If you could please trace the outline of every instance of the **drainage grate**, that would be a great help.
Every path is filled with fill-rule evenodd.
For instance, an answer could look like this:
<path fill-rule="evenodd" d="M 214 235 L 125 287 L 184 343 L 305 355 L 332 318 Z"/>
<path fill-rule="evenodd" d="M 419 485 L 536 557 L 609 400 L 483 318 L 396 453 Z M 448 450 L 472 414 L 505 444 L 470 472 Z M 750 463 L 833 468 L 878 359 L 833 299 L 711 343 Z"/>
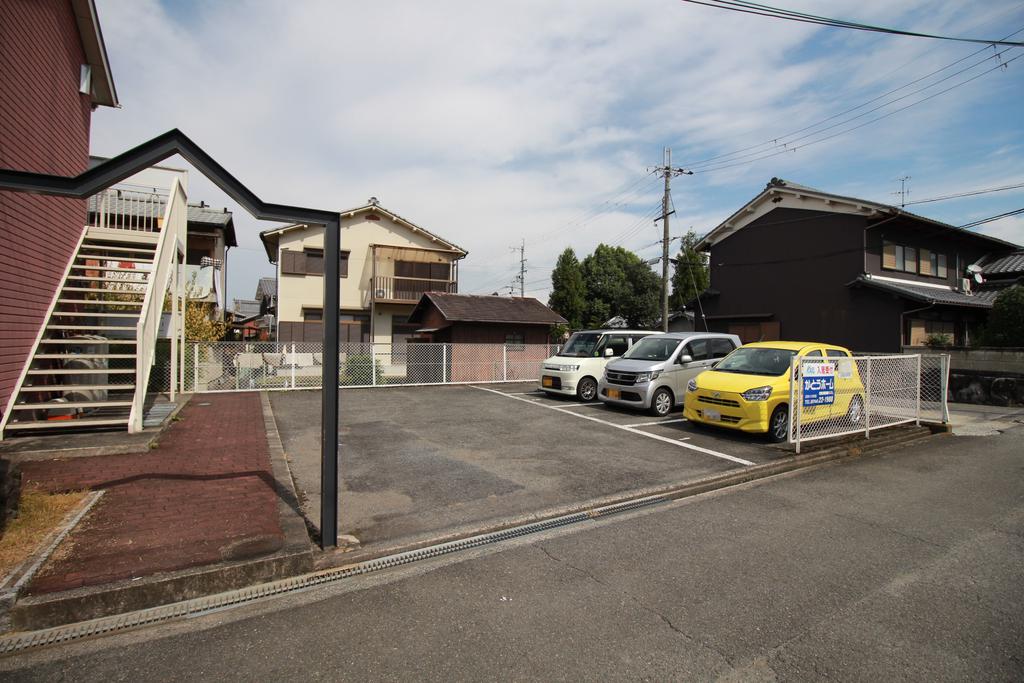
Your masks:
<path fill-rule="evenodd" d="M 624 512 L 670 500 L 662 495 L 615 504 L 467 538 L 383 557 L 352 565 L 280 580 L 209 596 L 103 618 L 31 632 L 14 634 L 0 638 L 0 654 L 8 654 L 115 632 L 184 617 L 194 617 L 268 597 L 293 592 L 460 551 L 479 547 L 573 524 L 596 518 Z"/>

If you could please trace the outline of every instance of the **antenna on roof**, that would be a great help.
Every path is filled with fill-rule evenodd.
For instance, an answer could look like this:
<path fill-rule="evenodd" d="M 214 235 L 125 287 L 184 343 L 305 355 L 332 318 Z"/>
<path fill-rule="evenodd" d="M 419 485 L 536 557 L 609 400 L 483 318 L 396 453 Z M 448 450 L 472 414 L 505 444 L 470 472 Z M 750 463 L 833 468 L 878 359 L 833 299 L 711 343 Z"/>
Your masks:
<path fill-rule="evenodd" d="M 891 194 L 901 197 L 900 198 L 900 207 L 904 208 L 906 204 L 906 199 L 911 194 L 906 182 L 912 178 L 908 175 L 896 179 L 901 183 L 900 190 Z"/>

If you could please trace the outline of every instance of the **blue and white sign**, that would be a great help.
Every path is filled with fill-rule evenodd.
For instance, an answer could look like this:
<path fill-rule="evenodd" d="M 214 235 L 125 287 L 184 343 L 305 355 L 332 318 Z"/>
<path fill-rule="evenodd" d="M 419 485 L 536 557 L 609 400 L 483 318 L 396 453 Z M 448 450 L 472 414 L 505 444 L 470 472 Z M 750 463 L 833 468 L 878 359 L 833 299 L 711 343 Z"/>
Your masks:
<path fill-rule="evenodd" d="M 833 405 L 835 398 L 835 377 L 836 367 L 828 361 L 819 363 L 806 363 L 803 367 L 803 376 L 802 403 L 804 407 L 811 407 L 823 405 Z"/>

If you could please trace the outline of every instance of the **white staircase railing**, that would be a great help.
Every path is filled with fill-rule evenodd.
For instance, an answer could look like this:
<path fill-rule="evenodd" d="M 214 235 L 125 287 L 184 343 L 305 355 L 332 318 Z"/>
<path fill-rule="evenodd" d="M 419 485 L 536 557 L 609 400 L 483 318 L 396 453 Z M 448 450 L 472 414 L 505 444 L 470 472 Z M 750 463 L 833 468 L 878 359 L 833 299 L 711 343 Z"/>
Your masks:
<path fill-rule="evenodd" d="M 163 222 L 146 293 L 137 326 L 136 382 L 129 422 L 129 432 L 135 433 L 143 430 L 144 406 L 151 369 L 154 361 L 157 340 L 166 291 L 178 262 L 177 254 L 185 251 L 187 238 L 187 196 L 176 178 L 172 185 L 163 216 Z"/>

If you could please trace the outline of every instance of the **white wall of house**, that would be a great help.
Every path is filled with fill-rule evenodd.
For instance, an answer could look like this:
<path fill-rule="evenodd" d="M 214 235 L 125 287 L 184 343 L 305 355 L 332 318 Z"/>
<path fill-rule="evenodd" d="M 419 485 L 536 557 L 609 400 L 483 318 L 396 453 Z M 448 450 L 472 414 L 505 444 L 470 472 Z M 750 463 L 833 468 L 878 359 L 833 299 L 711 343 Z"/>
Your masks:
<path fill-rule="evenodd" d="M 378 255 L 375 274 L 373 244 L 434 251 L 420 257 L 442 262 L 453 263 L 463 254 L 451 251 L 449 245 L 427 233 L 417 232 L 379 212 L 374 214 L 380 220 L 369 220 L 370 211 L 348 216 L 343 214 L 341 220 L 341 250 L 349 252 L 348 275 L 341 279 L 341 308 L 343 312 L 369 314 L 372 307 L 371 342 L 387 343 L 391 341 L 393 315 L 409 315 L 415 302 L 406 305 L 382 304 L 372 305 L 373 285 L 372 280 L 374 276 L 394 277 L 394 258 L 385 254 Z M 323 278 L 319 275 L 295 275 L 281 272 L 281 253 L 285 250 L 323 249 L 323 228 L 319 226 L 299 226 L 285 229 L 278 235 L 278 290 L 277 313 L 279 322 L 302 322 L 304 308 L 322 309 L 323 291 Z"/>

